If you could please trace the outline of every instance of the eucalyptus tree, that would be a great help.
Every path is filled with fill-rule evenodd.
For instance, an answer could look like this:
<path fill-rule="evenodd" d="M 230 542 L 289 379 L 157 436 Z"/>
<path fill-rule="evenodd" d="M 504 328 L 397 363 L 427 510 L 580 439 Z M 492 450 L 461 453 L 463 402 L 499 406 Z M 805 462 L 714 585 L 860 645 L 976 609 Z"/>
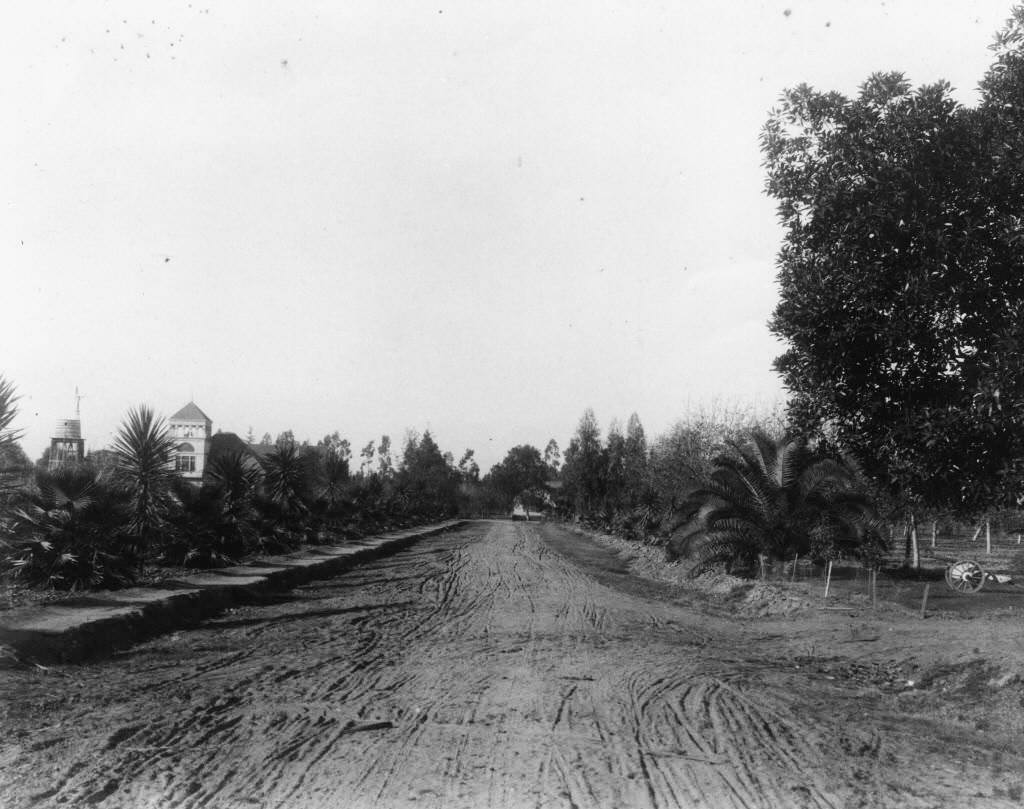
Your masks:
<path fill-rule="evenodd" d="M 394 466 L 391 451 L 391 437 L 383 434 L 376 449 L 378 466 L 378 472 L 383 479 L 389 479 L 394 474 Z"/>
<path fill-rule="evenodd" d="M 479 480 L 479 466 L 475 459 L 475 452 L 472 448 L 467 448 L 459 462 L 458 467 L 461 476 L 464 483 L 471 484 L 476 484 Z"/>
<path fill-rule="evenodd" d="M 547 444 L 544 451 L 544 461 L 549 470 L 549 477 L 556 478 L 559 474 L 562 461 L 562 457 L 558 443 L 554 438 L 551 438 Z"/>
<path fill-rule="evenodd" d="M 601 443 L 601 433 L 594 411 L 588 407 L 584 412 L 566 451 L 561 474 L 563 483 L 563 498 L 577 516 L 590 517 L 600 504 L 604 491 L 605 465 L 606 461 Z"/>

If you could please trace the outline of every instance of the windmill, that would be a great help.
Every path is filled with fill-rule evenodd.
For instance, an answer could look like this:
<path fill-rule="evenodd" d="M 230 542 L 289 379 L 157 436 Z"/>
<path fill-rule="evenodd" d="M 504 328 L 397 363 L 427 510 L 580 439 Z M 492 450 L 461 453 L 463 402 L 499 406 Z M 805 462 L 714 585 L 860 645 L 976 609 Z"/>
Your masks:
<path fill-rule="evenodd" d="M 81 433 L 80 404 L 82 397 L 76 385 L 75 392 L 75 419 L 58 419 L 51 439 L 49 465 L 49 469 L 55 469 L 66 464 L 84 461 L 84 440 Z"/>

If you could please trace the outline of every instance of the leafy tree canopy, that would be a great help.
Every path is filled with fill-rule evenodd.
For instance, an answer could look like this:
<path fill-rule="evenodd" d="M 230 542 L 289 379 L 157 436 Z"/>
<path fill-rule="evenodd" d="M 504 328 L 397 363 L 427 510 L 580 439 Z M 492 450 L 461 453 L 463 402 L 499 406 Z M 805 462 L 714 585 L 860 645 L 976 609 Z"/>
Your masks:
<path fill-rule="evenodd" d="M 564 456 L 564 464 L 562 468 L 563 496 L 572 506 L 577 514 L 588 514 L 598 505 L 603 497 L 606 460 L 602 449 L 600 428 L 593 410 L 588 407 L 584 412 Z"/>
<path fill-rule="evenodd" d="M 506 506 L 510 508 L 517 497 L 524 497 L 530 500 L 531 504 L 541 499 L 549 476 L 549 468 L 545 463 L 540 451 L 532 445 L 520 445 L 510 449 L 501 463 L 492 467 L 487 480 L 501 495 Z"/>
<path fill-rule="evenodd" d="M 549 468 L 551 476 L 554 477 L 558 475 L 561 464 L 562 458 L 559 446 L 555 439 L 551 438 L 547 444 L 544 453 L 544 462 Z"/>
<path fill-rule="evenodd" d="M 475 451 L 468 447 L 459 462 L 458 467 L 464 482 L 477 482 L 479 479 L 479 466 L 474 457 Z"/>
<path fill-rule="evenodd" d="M 790 414 L 798 427 L 820 431 L 849 449 L 872 476 L 884 481 L 909 501 L 971 513 L 1015 496 L 1024 477 L 1024 263 L 1024 11 L 1018 8 L 995 44 L 996 61 L 981 84 L 982 101 L 975 109 L 958 105 L 945 82 L 914 88 L 898 73 L 874 74 L 853 98 L 801 86 L 786 91 L 762 132 L 768 193 L 776 199 L 785 234 L 778 261 L 781 299 L 771 322 L 772 331 L 790 344 L 775 364 L 791 394 Z"/>

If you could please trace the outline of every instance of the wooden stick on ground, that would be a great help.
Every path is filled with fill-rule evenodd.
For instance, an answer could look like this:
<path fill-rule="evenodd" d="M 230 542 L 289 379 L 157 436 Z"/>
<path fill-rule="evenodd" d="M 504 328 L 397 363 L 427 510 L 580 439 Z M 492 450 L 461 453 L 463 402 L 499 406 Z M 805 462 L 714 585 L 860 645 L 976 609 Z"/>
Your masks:
<path fill-rule="evenodd" d="M 922 601 L 920 615 L 921 619 L 924 619 L 926 615 L 926 609 L 930 587 L 930 583 L 926 582 L 924 586 L 923 596 Z"/>
<path fill-rule="evenodd" d="M 829 593 L 832 568 L 833 563 L 832 560 L 829 560 L 827 568 L 826 581 L 825 591 L 824 595 L 824 599 L 827 600 Z"/>

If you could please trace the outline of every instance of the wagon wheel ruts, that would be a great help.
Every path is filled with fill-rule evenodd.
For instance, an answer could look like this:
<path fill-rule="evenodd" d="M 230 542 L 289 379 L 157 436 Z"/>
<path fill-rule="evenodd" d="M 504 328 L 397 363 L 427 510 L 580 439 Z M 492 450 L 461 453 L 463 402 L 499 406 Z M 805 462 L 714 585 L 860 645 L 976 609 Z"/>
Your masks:
<path fill-rule="evenodd" d="M 962 560 L 949 565 L 945 572 L 945 579 L 948 586 L 956 592 L 964 594 L 972 594 L 978 592 L 984 584 L 985 574 L 981 566 L 973 560 Z"/>

